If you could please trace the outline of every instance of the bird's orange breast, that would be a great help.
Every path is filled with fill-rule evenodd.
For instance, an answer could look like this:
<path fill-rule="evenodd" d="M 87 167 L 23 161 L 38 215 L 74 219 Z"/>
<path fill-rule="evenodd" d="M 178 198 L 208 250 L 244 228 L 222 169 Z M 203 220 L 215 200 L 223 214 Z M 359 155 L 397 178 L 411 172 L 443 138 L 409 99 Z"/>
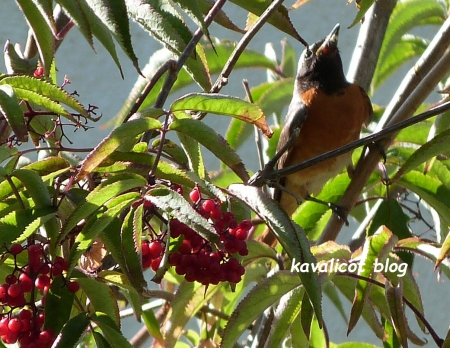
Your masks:
<path fill-rule="evenodd" d="M 368 120 L 370 113 L 370 106 L 367 98 L 359 86 L 355 84 L 351 84 L 346 88 L 334 94 L 328 94 L 315 90 L 311 90 L 303 93 L 302 99 L 308 107 L 307 116 L 301 127 L 300 134 L 293 146 L 290 150 L 283 167 L 294 165 L 345 145 L 359 138 L 362 125 Z M 351 162 L 351 153 L 347 153 L 338 157 L 330 159 L 313 166 L 290 175 L 285 179 L 284 186 L 304 198 L 308 195 L 318 193 L 327 180 L 335 176 Z M 281 203 L 290 214 L 294 211 L 297 205 L 294 199 L 283 192 Z"/>

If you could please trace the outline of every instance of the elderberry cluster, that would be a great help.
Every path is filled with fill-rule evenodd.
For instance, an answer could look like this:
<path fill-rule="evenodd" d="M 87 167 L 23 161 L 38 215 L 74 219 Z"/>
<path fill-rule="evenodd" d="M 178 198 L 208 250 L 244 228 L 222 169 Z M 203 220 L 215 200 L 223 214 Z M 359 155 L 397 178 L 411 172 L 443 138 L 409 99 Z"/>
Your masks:
<path fill-rule="evenodd" d="M 203 199 L 199 190 L 196 186 L 189 195 L 194 207 L 200 214 L 211 222 L 220 238 L 223 246 L 218 249 L 187 225 L 174 218 L 169 221 L 171 239 L 182 236 L 178 249 L 170 251 L 168 263 L 175 268 L 176 273 L 184 276 L 187 281 L 191 282 L 196 281 L 204 285 L 215 284 L 225 281 L 236 283 L 240 282 L 242 276 L 245 272 L 244 268 L 232 254 L 237 254 L 244 256 L 248 254 L 247 246 L 245 240 L 252 225 L 249 220 L 244 220 L 238 224 L 233 213 L 229 212 L 222 212 L 219 202 L 211 199 Z M 162 246 L 157 248 L 154 245 L 156 259 L 152 262 L 159 263 Z M 149 244 L 159 243 L 155 241 Z"/>
<path fill-rule="evenodd" d="M 32 244 L 24 247 L 20 244 L 12 244 L 8 250 L 1 255 L 4 257 L 10 255 L 14 258 L 14 270 L 6 276 L 4 284 L 0 285 L 0 306 L 2 310 L 0 314 L 0 336 L 2 341 L 7 344 L 13 344 L 17 342 L 21 348 L 43 348 L 50 347 L 56 338 L 54 333 L 49 329 L 43 330 L 45 315 L 43 308 L 37 308 L 36 301 L 38 294 L 45 305 L 45 298 L 54 277 L 61 276 L 68 268 L 67 262 L 61 257 L 56 256 L 53 260 L 49 260 L 45 252 L 42 244 Z M 72 292 L 77 292 L 80 286 L 77 281 L 66 282 L 67 289 Z M 27 253 L 28 263 L 20 266 L 17 258 L 22 258 L 21 253 Z"/>

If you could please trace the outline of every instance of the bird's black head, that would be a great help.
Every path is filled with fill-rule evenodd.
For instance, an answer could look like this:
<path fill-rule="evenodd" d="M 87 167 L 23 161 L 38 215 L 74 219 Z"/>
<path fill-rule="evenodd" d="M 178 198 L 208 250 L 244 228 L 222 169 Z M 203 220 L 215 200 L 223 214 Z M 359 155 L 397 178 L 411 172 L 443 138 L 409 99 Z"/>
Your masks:
<path fill-rule="evenodd" d="M 344 87 L 348 84 L 343 71 L 342 62 L 337 45 L 340 26 L 338 23 L 327 37 L 309 46 L 302 54 L 299 60 L 297 79 L 297 83 L 301 93 L 312 88 L 319 88 L 326 93 L 332 93 Z"/>

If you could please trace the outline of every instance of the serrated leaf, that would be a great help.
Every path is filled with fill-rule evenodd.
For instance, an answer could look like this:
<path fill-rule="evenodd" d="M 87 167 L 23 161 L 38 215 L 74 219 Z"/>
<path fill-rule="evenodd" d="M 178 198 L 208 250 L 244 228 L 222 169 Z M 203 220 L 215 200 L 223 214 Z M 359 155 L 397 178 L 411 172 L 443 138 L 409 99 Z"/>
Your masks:
<path fill-rule="evenodd" d="M 35 78 L 30 76 L 22 76 L 8 76 L 0 79 L 0 85 L 8 84 L 12 86 L 16 93 L 17 97 L 37 104 L 63 115 L 75 123 L 77 122 L 70 113 L 57 103 L 65 104 L 66 105 L 84 117 L 92 120 L 92 118 L 80 103 L 72 96 L 63 89 L 44 80 Z"/>
<path fill-rule="evenodd" d="M 359 0 L 361 1 L 356 1 L 358 12 L 352 23 L 349 27 L 350 28 L 357 24 L 358 22 L 362 21 L 366 12 L 368 11 L 375 1 L 376 0 Z"/>
<path fill-rule="evenodd" d="M 87 313 L 79 313 L 68 321 L 64 326 L 61 332 L 57 337 L 55 342 L 52 347 L 57 348 L 61 348 L 76 347 L 82 340 L 83 336 L 87 329 L 90 322 Z"/>
<path fill-rule="evenodd" d="M 37 218 L 28 225 L 27 225 L 22 234 L 13 241 L 13 243 L 20 243 L 24 242 L 27 238 L 31 237 L 40 227 L 44 225 L 53 218 L 55 218 L 56 214 L 56 208 L 55 211 L 54 211 L 49 214 L 42 216 L 37 217 Z"/>
<path fill-rule="evenodd" d="M 266 342 L 268 347 L 281 347 L 285 336 L 288 334 L 290 326 L 293 324 L 294 320 L 299 314 L 303 303 L 310 303 L 309 298 L 302 302 L 305 292 L 303 287 L 297 287 L 290 291 L 281 298 L 279 305 L 278 305 L 274 314 L 274 320 L 270 332 L 270 334 Z"/>
<path fill-rule="evenodd" d="M 25 124 L 23 112 L 20 108 L 18 99 L 17 99 L 13 89 L 10 85 L 0 85 L 0 113 L 2 113 L 12 130 L 16 136 L 17 140 L 22 142 L 26 142 L 28 138 L 28 130 Z"/>
<path fill-rule="evenodd" d="M 201 28 L 203 32 L 208 38 L 211 41 L 209 34 L 208 26 L 205 24 L 202 11 L 198 0 L 172 0 L 179 6 L 183 9 L 196 24 Z"/>
<path fill-rule="evenodd" d="M 422 38 L 409 35 L 404 35 L 396 45 L 394 46 L 385 60 L 379 60 L 376 68 L 372 82 L 372 86 L 375 91 L 396 71 L 409 60 L 417 56 L 420 56 L 425 50 L 429 43 L 429 41 Z"/>
<path fill-rule="evenodd" d="M 271 25 L 284 32 L 298 40 L 301 39 L 299 35 L 292 24 L 291 20 L 290 20 L 287 8 L 285 6 L 281 5 L 271 16 L 268 21 Z M 271 1 L 269 0 L 231 0 L 231 2 L 260 17 L 269 5 L 270 7 Z"/>
<path fill-rule="evenodd" d="M 37 56 L 29 59 L 23 58 L 23 54 L 19 46 L 11 44 L 9 40 L 7 40 L 4 49 L 4 58 L 5 62 L 6 70 L 8 74 L 15 74 L 32 75 L 37 68 L 38 58 Z"/>
<path fill-rule="evenodd" d="M 86 198 L 86 200 L 80 204 L 78 204 L 76 209 L 72 213 L 63 227 L 59 240 L 62 240 L 66 235 L 71 230 L 77 225 L 79 221 L 88 217 L 99 209 L 104 204 L 112 198 L 132 189 L 144 186 L 147 182 L 143 177 L 132 174 L 124 175 L 118 175 L 111 178 L 106 183 L 106 185 L 96 187 Z"/>
<path fill-rule="evenodd" d="M 121 241 L 122 250 L 126 263 L 127 270 L 130 276 L 130 280 L 136 290 L 141 293 L 143 286 L 146 286 L 146 282 L 143 276 L 142 262 L 140 253 L 141 249 L 142 222 L 143 214 L 143 204 L 134 209 L 130 209 L 124 220 L 121 230 L 121 235 L 122 243 Z"/>
<path fill-rule="evenodd" d="M 223 27 L 240 33 L 244 35 L 245 31 L 236 26 L 226 14 L 223 10 L 219 10 L 214 18 L 214 22 L 215 22 Z M 198 3 L 203 13 L 206 15 L 210 10 L 215 3 L 213 0 L 199 0 Z"/>
<path fill-rule="evenodd" d="M 382 225 L 374 235 L 367 238 L 364 244 L 358 269 L 358 275 L 368 278 L 373 276 L 374 263 L 378 260 L 378 262 L 382 262 L 393 247 L 398 239 L 390 230 L 383 226 Z M 356 286 L 355 293 L 348 326 L 347 335 L 351 332 L 356 325 L 361 315 L 370 290 L 371 284 L 363 280 L 358 280 Z"/>
<path fill-rule="evenodd" d="M 265 116 L 261 109 L 256 105 L 248 102 L 239 98 L 226 95 L 201 93 L 191 93 L 180 98 L 173 102 L 170 108 L 172 112 L 176 113 L 180 111 L 197 111 L 221 115 L 230 116 L 253 124 L 259 128 L 266 136 L 270 137 L 272 133 L 266 122 Z"/>
<path fill-rule="evenodd" d="M 397 45 L 403 35 L 413 28 L 418 25 L 429 24 L 433 23 L 435 18 L 438 18 L 441 23 L 446 16 L 445 10 L 441 4 L 433 0 L 409 0 L 400 2 L 396 5 L 391 15 L 388 27 L 387 27 L 383 42 L 378 59 L 378 65 L 385 61 L 393 48 Z M 373 2 L 373 0 L 368 1 Z"/>
<path fill-rule="evenodd" d="M 161 332 L 160 325 L 154 314 L 153 309 L 145 310 L 142 314 L 142 318 L 151 336 L 162 346 L 164 346 L 164 339 Z"/>
<path fill-rule="evenodd" d="M 450 129 L 448 129 L 435 136 L 433 139 L 427 142 L 412 154 L 406 161 L 398 170 L 392 179 L 393 182 L 397 181 L 401 176 L 410 171 L 415 169 L 422 164 L 431 158 L 436 156 L 446 151 L 450 150 Z"/>
<path fill-rule="evenodd" d="M 138 73 L 142 74 L 139 68 L 138 59 L 134 52 L 131 40 L 127 10 L 127 5 L 124 0 L 86 0 L 90 7 L 101 21 L 109 30 L 122 48 L 125 53 L 132 62 Z"/>
<path fill-rule="evenodd" d="M 254 187 L 239 184 L 235 184 L 228 187 L 228 192 L 246 203 L 252 210 L 256 212 L 259 216 L 273 232 L 282 246 L 289 256 L 292 262 L 313 264 L 317 263 L 312 254 L 306 237 L 303 230 L 293 222 L 277 202 L 269 198 L 260 190 Z M 313 272 L 299 272 L 298 274 L 314 307 L 315 313 L 319 323 L 322 323 L 321 292 L 317 274 Z"/>
<path fill-rule="evenodd" d="M 450 225 L 450 189 L 448 188 L 435 178 L 425 175 L 417 170 L 412 170 L 400 178 L 396 183 L 401 186 L 406 188 L 414 192 L 437 211 L 441 218 L 445 221 L 447 225 Z"/>
<path fill-rule="evenodd" d="M 282 47 L 282 56 L 280 65 L 280 69 L 283 74 L 285 78 L 293 78 L 296 76 L 297 62 L 296 52 L 294 48 L 288 40 L 285 39 L 281 41 Z M 305 0 L 308 1 L 310 0 Z"/>
<path fill-rule="evenodd" d="M 45 317 L 44 328 L 53 330 L 56 335 L 61 331 L 63 327 L 69 320 L 75 295 L 75 294 L 67 289 L 66 282 L 61 275 L 53 278 L 50 288 L 45 299 L 45 311 L 46 315 Z"/>
<path fill-rule="evenodd" d="M 18 169 L 13 172 L 12 175 L 21 181 L 27 192 L 33 200 L 37 208 L 39 208 L 51 206 L 51 199 L 47 187 L 44 183 L 41 177 L 33 171 L 24 169 Z"/>
<path fill-rule="evenodd" d="M 229 319 L 222 336 L 221 346 L 224 348 L 233 347 L 245 329 L 269 307 L 281 299 L 281 297 L 300 285 L 298 276 L 288 271 L 279 271 L 272 276 L 257 283 L 240 302 Z"/>
<path fill-rule="evenodd" d="M 132 348 L 132 346 L 129 342 L 123 335 L 120 331 L 120 329 L 117 323 L 113 321 L 113 317 L 112 319 L 107 312 L 103 312 L 97 311 L 92 317 L 92 321 L 97 324 L 100 329 L 102 330 L 103 334 L 107 341 L 112 347 L 117 348 Z"/>
<path fill-rule="evenodd" d="M 248 180 L 249 176 L 242 161 L 233 149 L 228 145 L 223 137 L 214 130 L 200 121 L 185 118 L 187 119 L 180 119 L 173 122 L 169 127 L 170 130 L 174 130 L 187 136 L 190 137 L 200 144 L 204 146 L 209 150 L 225 164 L 231 169 L 245 182 Z"/>
<path fill-rule="evenodd" d="M 407 348 L 408 346 L 407 338 L 406 319 L 404 309 L 403 299 L 401 285 L 398 287 L 393 287 L 387 281 L 385 285 L 386 289 L 386 299 L 390 309 L 392 323 L 394 327 L 396 335 L 400 342 L 403 347 Z"/>
<path fill-rule="evenodd" d="M 16 0 L 30 27 L 33 33 L 40 56 L 42 60 L 42 64 L 44 68 L 44 73 L 47 77 L 54 57 L 55 47 L 54 42 L 55 42 L 52 30 L 53 28 L 48 24 L 53 21 L 50 19 L 46 19 L 47 16 L 42 14 L 35 2 L 27 0 Z"/>
<path fill-rule="evenodd" d="M 75 24 L 80 25 L 80 29 L 83 33 L 89 29 L 92 33 L 100 42 L 110 55 L 114 61 L 118 68 L 123 79 L 123 73 L 116 51 L 112 36 L 107 26 L 103 22 L 99 21 L 97 16 L 89 6 L 85 0 L 77 0 L 77 2 L 82 11 L 82 15 L 88 23 L 89 28 L 86 28 L 84 22 L 84 18 L 79 18 L 77 10 L 75 14 L 71 9 L 74 2 L 73 0 L 59 0 L 70 18 L 74 21 Z M 92 39 L 88 40 L 90 46 Z M 87 38 L 87 31 L 85 37 Z"/>
<path fill-rule="evenodd" d="M 110 207 L 105 206 L 106 211 L 93 221 L 91 220 L 86 224 L 76 238 L 70 252 L 69 261 L 69 268 L 68 273 L 70 273 L 81 256 L 92 244 L 95 239 L 104 231 L 108 229 L 109 225 L 113 223 L 117 219 L 117 215 L 133 203 L 139 195 L 136 192 L 119 196 L 107 203 L 115 204 Z M 118 202 L 116 205 L 114 201 Z"/>
<path fill-rule="evenodd" d="M 173 347 L 179 340 L 187 324 L 211 298 L 222 287 L 218 286 L 208 286 L 205 291 L 200 291 L 203 286 L 196 282 L 192 283 L 192 282 L 183 281 L 180 285 L 171 303 L 172 307 L 172 312 L 164 324 L 165 332 L 165 347 Z"/>
<path fill-rule="evenodd" d="M 192 207 L 181 195 L 174 191 L 167 188 L 158 188 L 149 190 L 145 198 L 156 206 L 190 227 L 207 240 L 213 242 L 218 242 L 218 236 L 214 227 L 203 217 L 196 211 Z"/>
<path fill-rule="evenodd" d="M 289 104 L 292 98 L 293 89 L 294 85 L 294 78 L 284 78 L 265 85 L 267 88 L 261 96 L 257 99 L 256 104 L 263 110 L 265 115 L 271 115 L 272 113 L 281 114 L 282 110 Z"/>
<path fill-rule="evenodd" d="M 80 170 L 76 176 L 75 181 L 80 180 L 90 173 L 114 151 L 125 142 L 133 141 L 133 146 L 137 136 L 149 130 L 158 129 L 162 127 L 161 123 L 159 121 L 149 118 L 142 118 L 136 119 L 123 124 L 114 130 L 105 138 L 88 154 L 83 162 L 82 162 Z"/>
<path fill-rule="evenodd" d="M 224 41 L 214 41 L 214 50 L 211 45 L 205 45 L 204 49 L 209 69 L 210 74 L 216 74 L 220 72 L 235 48 L 235 43 Z M 240 56 L 236 63 L 234 70 L 245 68 L 262 68 L 276 71 L 276 64 L 261 53 L 247 48 Z M 149 80 L 142 77 L 139 77 L 130 93 L 128 98 L 124 105 L 117 115 L 114 117 L 116 125 L 122 124 L 123 120 L 142 93 Z M 157 51 L 150 57 L 149 61 L 143 70 L 144 76 L 153 76 L 158 69 L 169 59 L 174 57 L 167 49 L 162 49 Z M 164 82 L 160 79 L 155 85 L 142 104 L 141 109 L 153 106 Z M 181 70 L 171 91 L 174 92 L 194 82 L 185 70 Z"/>
<path fill-rule="evenodd" d="M 91 48 L 94 48 L 93 38 L 90 24 L 86 14 L 83 9 L 82 2 L 85 6 L 84 7 L 88 6 L 85 0 L 55 0 L 64 10 L 65 13 L 79 29 L 83 36 L 84 36 Z"/>
<path fill-rule="evenodd" d="M 73 278 L 80 284 L 81 288 L 85 293 L 89 300 L 90 304 L 96 312 L 101 312 L 105 313 L 114 324 L 118 327 L 120 327 L 120 322 L 119 311 L 116 299 L 111 289 L 107 285 L 96 280 L 92 278 L 82 277 Z"/>

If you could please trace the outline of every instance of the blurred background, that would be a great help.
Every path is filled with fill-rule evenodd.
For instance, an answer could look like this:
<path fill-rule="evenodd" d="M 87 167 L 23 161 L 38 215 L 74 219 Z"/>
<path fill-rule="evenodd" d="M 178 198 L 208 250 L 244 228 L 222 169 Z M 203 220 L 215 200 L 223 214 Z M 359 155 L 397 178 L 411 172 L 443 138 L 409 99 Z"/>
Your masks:
<path fill-rule="evenodd" d="M 91 124 L 94 128 L 87 131 L 79 130 L 73 134 L 68 134 L 75 147 L 94 147 L 112 130 L 104 125 L 112 119 L 121 108 L 138 76 L 135 69 L 117 46 L 117 50 L 124 74 L 123 80 L 115 64 L 107 52 L 99 43 L 94 41 L 96 52 L 92 50 L 77 28 L 73 28 L 57 52 L 56 61 L 60 85 L 65 74 L 72 83 L 65 88 L 70 92 L 77 91 L 80 100 L 84 105 L 91 104 L 98 107 L 98 113 L 103 117 L 95 124 Z M 347 70 L 358 33 L 359 25 L 347 30 L 357 12 L 354 4 L 346 5 L 346 1 L 313 0 L 289 14 L 298 33 L 310 44 L 327 35 L 337 22 L 341 24 L 339 46 L 344 65 L 344 70 Z M 450 303 L 450 294 L 447 278 L 438 279 L 430 262 L 416 258 L 414 272 L 423 296 L 426 317 L 441 337 L 445 337 L 450 319 L 443 307 L 444 303 Z M 335 307 L 324 298 L 324 311 L 331 341 L 337 343 L 349 341 L 370 342 L 380 346 L 380 342 L 361 319 L 358 325 L 347 338 L 346 333 L 346 326 Z M 7 40 L 25 46 L 27 34 L 27 26 L 24 18 L 15 2 L 3 0 L 0 6 L 0 41 L 3 45 Z M 228 85 L 220 93 L 241 97 L 246 97 L 242 85 L 242 79 L 247 79 L 251 87 L 257 86 L 268 78 L 264 70 L 247 70 L 234 71 L 230 77 Z M 141 68 L 145 66 L 149 57 L 162 46 L 131 21 L 132 41 Z M 287 35 L 267 24 L 256 36 L 248 47 L 264 53 L 266 44 L 271 43 L 280 58 L 281 54 L 281 42 Z M 386 105 L 397 88 L 408 68 L 404 68 L 388 80 L 372 99 L 373 103 Z M 249 171 L 257 170 L 257 161 L 256 150 L 252 141 L 248 141 L 239 153 Z M 223 9 L 234 23 L 241 28 L 245 28 L 246 12 L 234 5 L 228 2 Z M 229 118 L 212 115 L 208 115 L 204 121 L 223 135 L 228 127 Z M 240 40 L 241 35 L 213 24 L 210 29 L 211 35 L 220 39 Z M 123 322 L 123 331 L 126 337 L 131 338 L 141 327 L 133 317 Z M 188 92 L 201 91 L 197 85 L 193 85 L 170 96 L 165 106 L 167 108 L 174 99 Z M 411 312 L 407 310 L 413 330 L 431 342 L 425 346 L 436 347 L 430 337 L 420 333 Z M 219 169 L 219 161 L 205 152 L 208 170 Z M 438 27 L 423 27 L 420 32 L 425 37 L 432 38 Z M 296 48 L 298 57 L 305 47 L 288 36 L 289 42 Z M 413 233 L 420 235 L 427 231 L 420 224 Z M 343 299 L 347 314 L 351 306 Z M 1 64 L 0 72 L 5 72 L 4 64 Z M 293 0 L 284 4 L 289 8 Z M 350 234 L 343 238 L 348 240 Z M 195 31 L 195 25 L 190 26 Z"/>

